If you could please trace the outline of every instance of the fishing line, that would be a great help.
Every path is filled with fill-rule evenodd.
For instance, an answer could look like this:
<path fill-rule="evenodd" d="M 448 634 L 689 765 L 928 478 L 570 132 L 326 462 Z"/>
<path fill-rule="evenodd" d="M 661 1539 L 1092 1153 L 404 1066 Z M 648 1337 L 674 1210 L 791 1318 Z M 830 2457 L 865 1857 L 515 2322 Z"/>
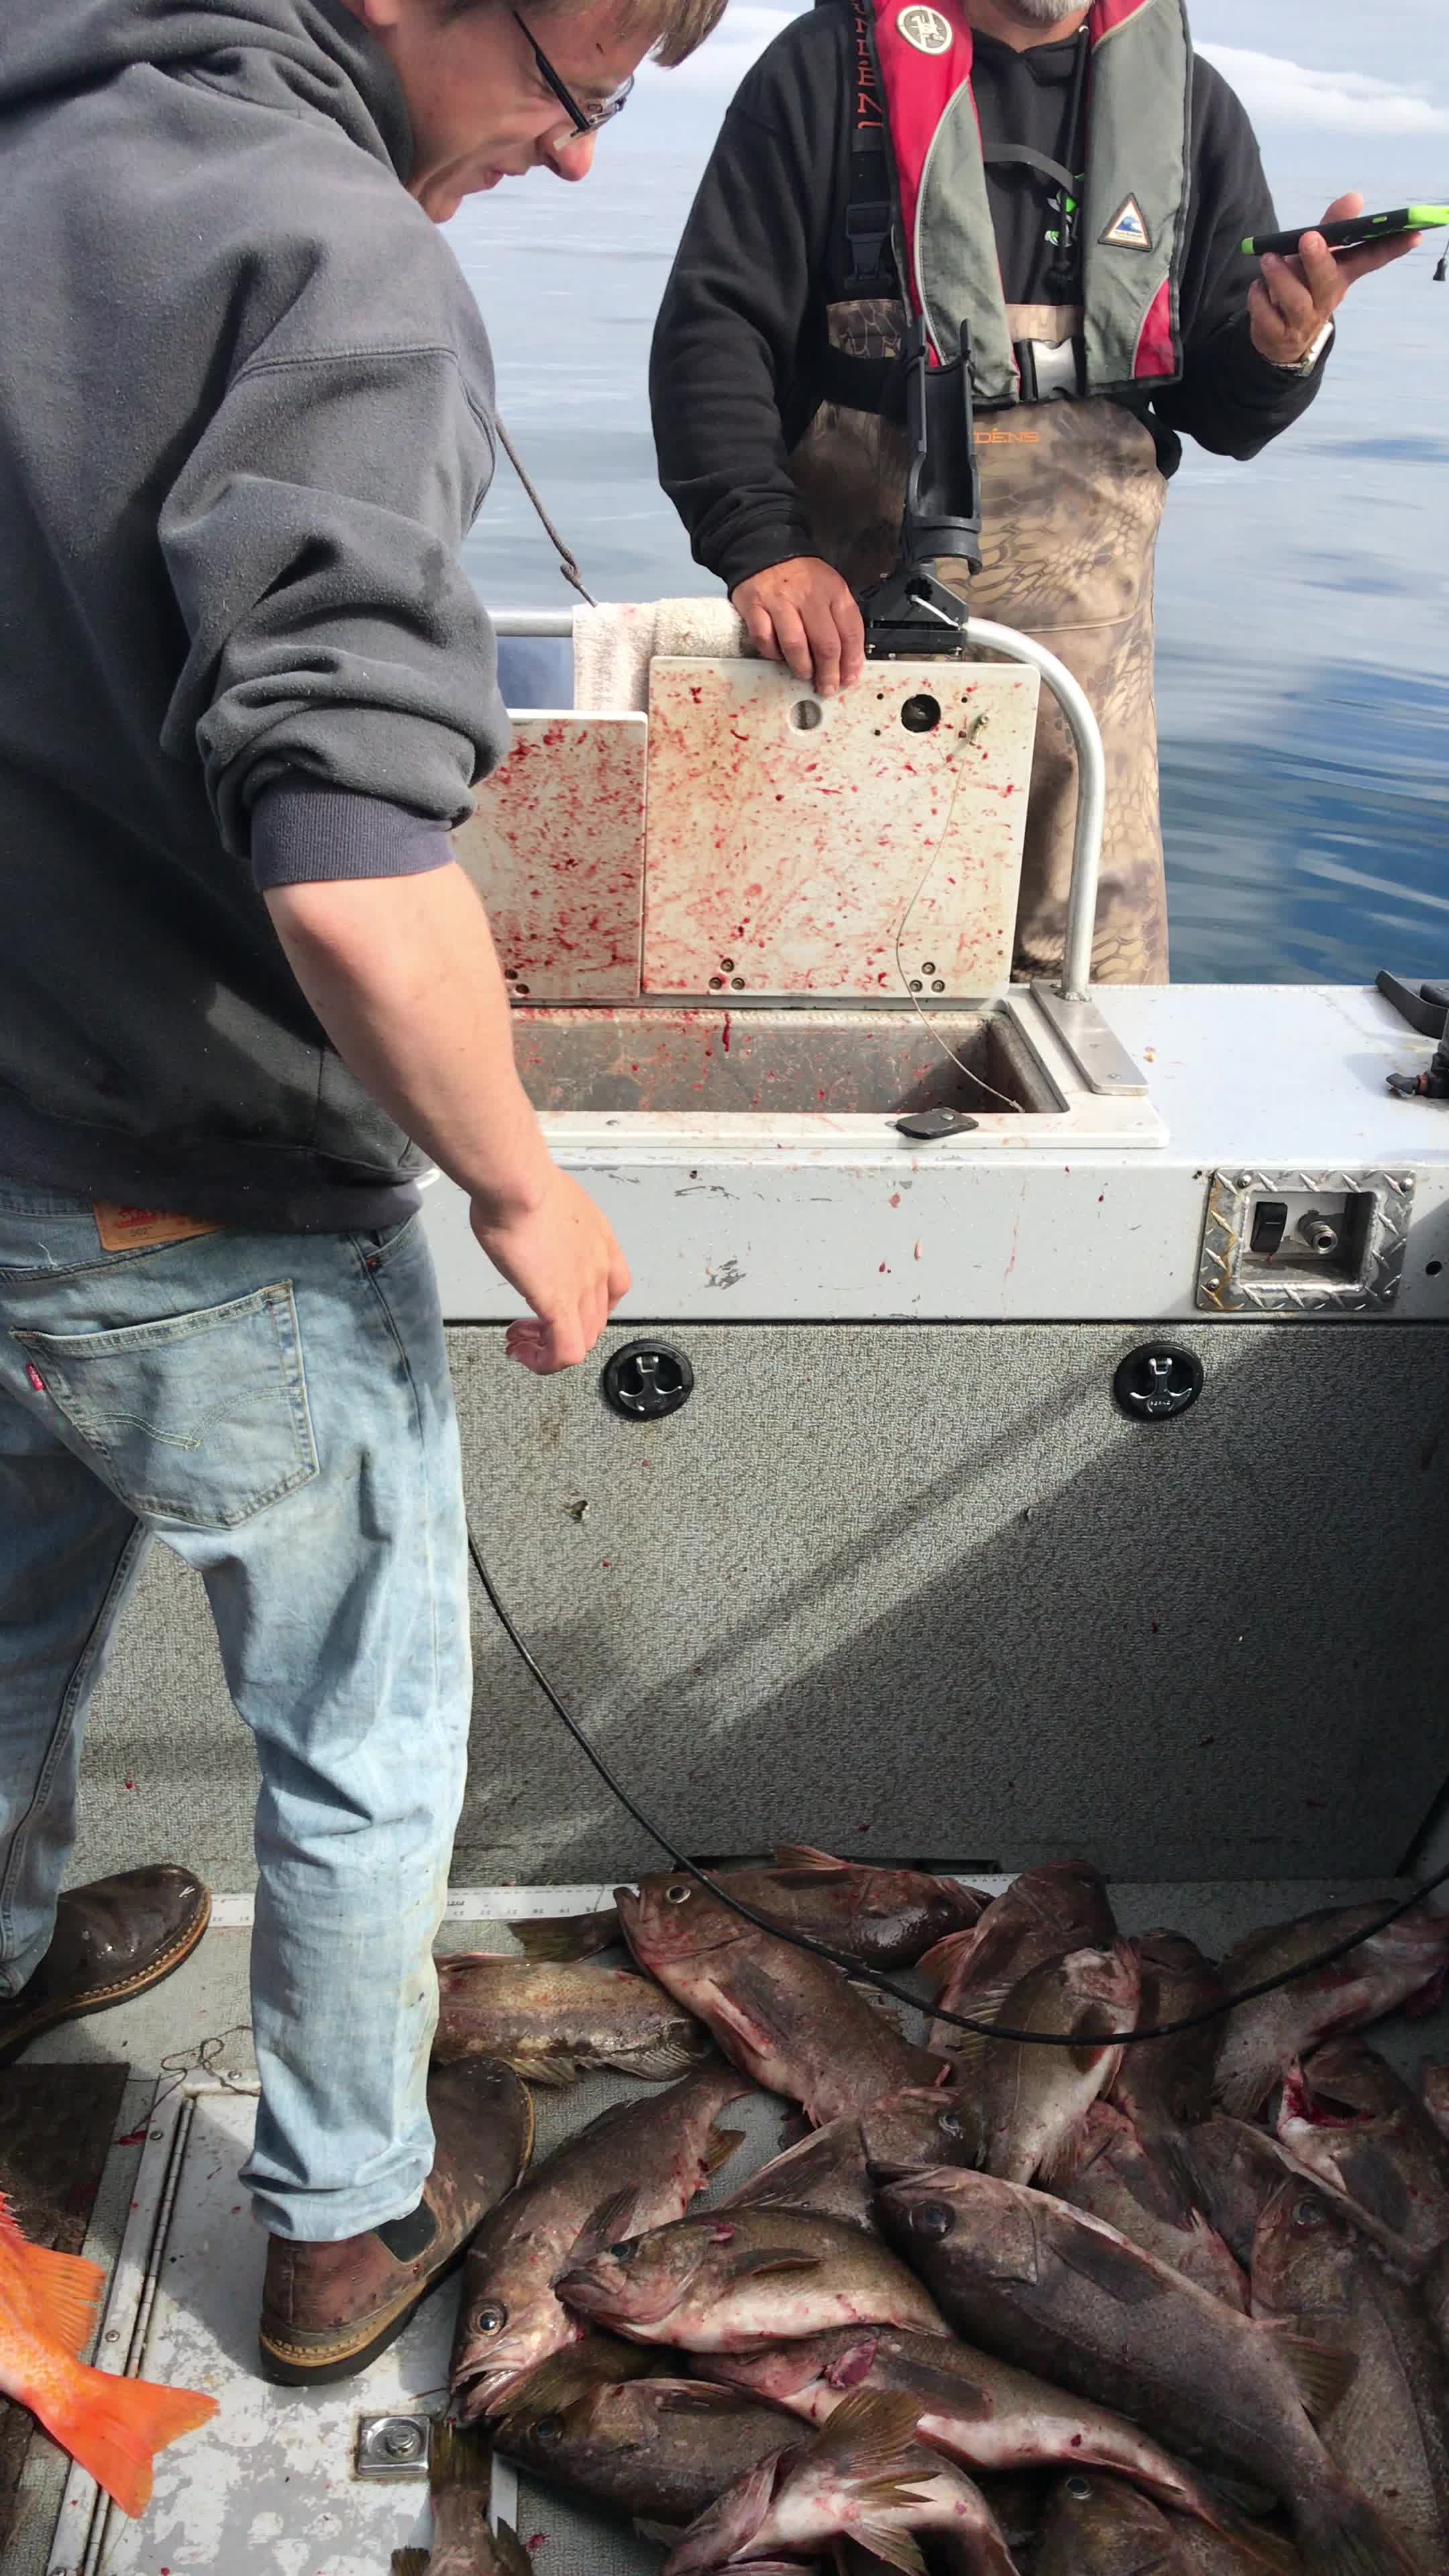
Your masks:
<path fill-rule="evenodd" d="M 685 1855 L 636 1802 L 582 1730 L 522 1637 L 499 1593 L 469 1527 L 467 1535 L 469 1553 L 486 1596 L 510 1642 L 581 1751 L 629 1816 L 675 1864 L 748 1924 L 844 1972 L 857 1984 L 867 1984 L 918 2013 L 929 2010 L 933 2018 L 954 2028 L 996 2040 L 1034 2046 L 1068 2048 L 1082 2045 L 1080 2036 L 1026 2031 L 925 2005 L 921 1998 L 882 1973 L 799 1931 L 785 1928 L 756 1912 Z M 1132 2046 L 1179 2036 L 1216 2022 L 1242 2006 L 1282 1990 L 1333 1965 L 1385 1931 L 1449 1880 L 1447 1866 L 1359 1933 L 1342 1940 L 1295 1967 L 1232 1993 L 1213 2005 L 1179 2019 L 1112 2036 L 1113 2045 Z"/>

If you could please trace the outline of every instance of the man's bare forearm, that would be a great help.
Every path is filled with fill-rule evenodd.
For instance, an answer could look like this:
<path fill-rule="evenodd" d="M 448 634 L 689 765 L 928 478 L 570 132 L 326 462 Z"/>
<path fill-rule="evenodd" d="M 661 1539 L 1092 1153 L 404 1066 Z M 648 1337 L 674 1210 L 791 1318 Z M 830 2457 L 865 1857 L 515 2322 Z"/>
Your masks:
<path fill-rule="evenodd" d="M 519 1080 L 514 1062 L 507 995 L 485 913 L 462 868 L 454 864 L 415 875 L 364 878 L 277 887 L 264 898 L 294 975 L 340 1055 L 381 1105 L 466 1193 L 505 1222 L 540 1205 L 553 1169 L 534 1113 Z"/>

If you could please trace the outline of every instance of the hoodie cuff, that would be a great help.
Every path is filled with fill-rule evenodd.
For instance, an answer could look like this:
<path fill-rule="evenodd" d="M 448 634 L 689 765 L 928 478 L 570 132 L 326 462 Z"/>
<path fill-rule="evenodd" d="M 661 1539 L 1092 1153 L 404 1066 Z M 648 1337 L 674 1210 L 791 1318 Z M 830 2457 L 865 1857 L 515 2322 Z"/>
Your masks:
<path fill-rule="evenodd" d="M 307 780 L 283 779 L 267 787 L 257 798 L 251 816 L 250 856 L 254 883 L 262 894 L 287 885 L 421 874 L 453 863 L 454 854 L 447 826 L 381 800 Z"/>

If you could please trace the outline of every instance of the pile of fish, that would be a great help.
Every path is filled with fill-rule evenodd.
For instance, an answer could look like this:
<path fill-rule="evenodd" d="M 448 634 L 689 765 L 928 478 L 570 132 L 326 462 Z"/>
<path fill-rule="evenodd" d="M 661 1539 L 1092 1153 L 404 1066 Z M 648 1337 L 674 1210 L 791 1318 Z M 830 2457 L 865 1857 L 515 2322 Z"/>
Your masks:
<path fill-rule="evenodd" d="M 869 1967 L 917 1966 L 936 2005 L 924 2048 L 849 1974 L 742 1920 L 687 1874 L 660 1874 L 577 1927 L 541 1927 L 530 1958 L 443 1961 L 442 2053 L 490 2053 L 549 2084 L 595 2066 L 678 2081 L 610 2109 L 546 2158 L 491 2214 L 469 2248 L 451 2373 L 458 2457 L 482 2440 L 560 2489 L 628 2519 L 667 2550 L 663 2576 L 733 2569 L 958 2571 L 966 2576 L 1446 2576 L 1449 2548 L 1449 2069 L 1429 2068 L 1420 2095 L 1352 2034 L 1391 2011 L 1433 2008 L 1449 1971 L 1449 1918 L 1419 1906 L 1330 1965 L 1171 2038 L 1134 2043 L 1133 2033 L 1201 2015 L 1367 1929 L 1383 1909 L 1339 1909 L 1261 1931 L 1216 1965 L 1179 1933 L 1123 1938 L 1099 1874 L 1082 1863 L 1031 1869 L 994 1900 L 948 1881 L 792 1850 L 720 1881 L 756 1911 Z M 799 2106 L 806 2132 L 729 2197 L 691 2215 L 695 2199 L 741 2141 L 725 2115 L 758 2086 Z M 639 1973 L 599 1966 L 591 1954 L 623 1933 Z M 478 2546 L 448 2571 L 513 2565 Z"/>

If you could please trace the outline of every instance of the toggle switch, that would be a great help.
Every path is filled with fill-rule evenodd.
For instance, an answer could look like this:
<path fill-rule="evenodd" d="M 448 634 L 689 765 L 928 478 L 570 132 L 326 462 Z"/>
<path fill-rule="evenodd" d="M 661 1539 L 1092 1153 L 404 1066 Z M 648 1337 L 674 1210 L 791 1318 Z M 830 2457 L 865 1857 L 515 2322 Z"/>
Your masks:
<path fill-rule="evenodd" d="M 1280 1250 L 1288 1222 L 1288 1208 L 1285 1201 L 1265 1200 L 1258 1203 L 1254 1213 L 1250 1241 L 1251 1252 L 1255 1257 L 1270 1258 Z"/>

